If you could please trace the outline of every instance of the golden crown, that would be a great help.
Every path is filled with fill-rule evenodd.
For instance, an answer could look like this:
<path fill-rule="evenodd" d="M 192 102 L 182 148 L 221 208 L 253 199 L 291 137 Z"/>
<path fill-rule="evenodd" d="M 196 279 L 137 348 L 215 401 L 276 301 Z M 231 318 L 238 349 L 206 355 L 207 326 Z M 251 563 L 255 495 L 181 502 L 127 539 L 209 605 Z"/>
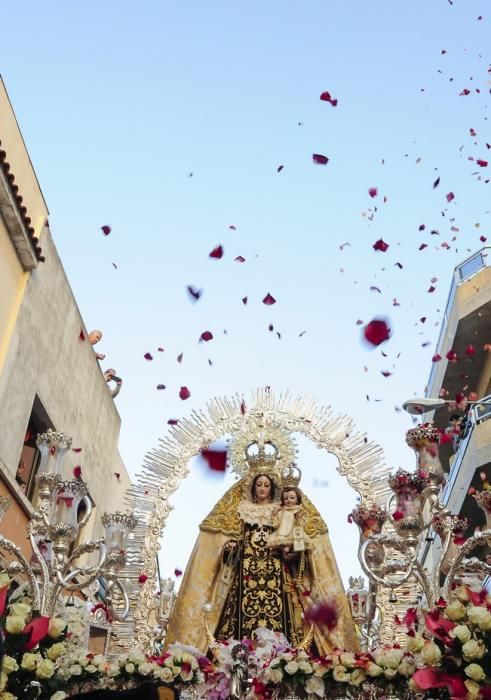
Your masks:
<path fill-rule="evenodd" d="M 291 465 L 287 467 L 282 469 L 281 474 L 281 483 L 283 488 L 297 488 L 301 479 L 302 472 L 295 464 L 291 464 Z"/>
<path fill-rule="evenodd" d="M 245 460 L 251 472 L 257 473 L 266 472 L 279 472 L 279 467 L 278 463 L 281 458 L 279 448 L 273 443 L 268 441 L 264 442 L 253 441 L 246 446 L 245 451 Z"/>

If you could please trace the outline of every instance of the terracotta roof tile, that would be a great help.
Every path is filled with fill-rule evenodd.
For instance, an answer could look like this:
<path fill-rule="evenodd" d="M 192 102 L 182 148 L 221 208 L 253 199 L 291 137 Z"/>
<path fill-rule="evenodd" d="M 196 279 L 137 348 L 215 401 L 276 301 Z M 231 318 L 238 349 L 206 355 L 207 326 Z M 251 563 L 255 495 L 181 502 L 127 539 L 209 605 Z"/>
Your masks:
<path fill-rule="evenodd" d="M 33 249 L 36 259 L 40 262 L 44 262 L 45 258 L 42 253 L 42 250 L 39 244 L 39 240 L 35 235 L 35 231 L 31 224 L 31 220 L 28 214 L 27 209 L 23 204 L 23 198 L 19 193 L 19 188 L 15 183 L 15 178 L 14 174 L 10 172 L 10 165 L 6 160 L 6 152 L 0 149 L 0 167 L 3 171 L 8 184 L 14 199 L 17 205 L 18 212 L 28 234 L 29 240 Z"/>

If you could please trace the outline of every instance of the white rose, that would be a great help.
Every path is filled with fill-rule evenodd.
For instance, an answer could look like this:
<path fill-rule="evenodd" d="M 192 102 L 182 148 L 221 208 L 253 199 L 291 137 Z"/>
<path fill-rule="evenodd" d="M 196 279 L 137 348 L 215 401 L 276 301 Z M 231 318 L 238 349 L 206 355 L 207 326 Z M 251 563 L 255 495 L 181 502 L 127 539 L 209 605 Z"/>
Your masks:
<path fill-rule="evenodd" d="M 348 682 L 349 678 L 349 675 L 345 667 L 341 665 L 339 665 L 334 668 L 333 673 L 333 677 L 336 682 Z"/>
<path fill-rule="evenodd" d="M 25 626 L 25 622 L 24 618 L 17 615 L 10 615 L 6 618 L 5 627 L 6 631 L 12 634 L 18 634 L 23 630 Z"/>
<path fill-rule="evenodd" d="M 68 670 L 70 674 L 70 676 L 80 676 L 82 673 L 82 667 L 78 664 L 72 664 L 69 668 Z"/>
<path fill-rule="evenodd" d="M 63 642 L 59 642 L 52 645 L 47 651 L 47 656 L 50 660 L 54 661 L 64 654 L 66 650 L 66 646 Z"/>
<path fill-rule="evenodd" d="M 4 690 L 6 686 L 8 681 L 8 677 L 7 674 L 3 673 L 0 673 L 0 691 L 2 691 Z"/>
<path fill-rule="evenodd" d="M 344 653 L 341 653 L 339 658 L 341 665 L 342 665 L 346 668 L 354 668 L 356 663 L 356 661 L 355 657 L 352 653 L 346 652 L 342 652 Z"/>
<path fill-rule="evenodd" d="M 382 666 L 383 664 L 384 653 L 384 649 L 382 648 L 377 648 L 371 652 L 371 656 L 372 656 L 374 661 L 377 665 Z"/>
<path fill-rule="evenodd" d="M 413 658 L 409 657 L 404 657 L 400 664 L 398 669 L 398 673 L 403 676 L 408 678 L 408 677 L 412 676 L 415 671 L 415 662 Z"/>
<path fill-rule="evenodd" d="M 397 673 L 397 669 L 387 668 L 385 669 L 384 670 L 384 677 L 389 680 L 390 680 L 396 677 Z"/>
<path fill-rule="evenodd" d="M 16 696 L 11 693 L 7 691 L 1 693 L 0 700 L 18 700 L 17 696 Z"/>
<path fill-rule="evenodd" d="M 425 640 L 420 634 L 415 634 L 415 636 L 408 636 L 407 649 L 412 652 L 419 652 L 423 648 Z"/>
<path fill-rule="evenodd" d="M 4 572 L 0 572 L 0 589 L 10 584 L 11 580 L 8 575 Z"/>
<path fill-rule="evenodd" d="M 97 656 L 96 654 L 91 662 L 98 666 L 102 664 L 106 663 L 106 659 L 104 655 L 98 654 Z"/>
<path fill-rule="evenodd" d="M 290 675 L 292 675 L 298 672 L 299 668 L 298 663 L 295 661 L 289 661 L 285 666 L 285 672 Z"/>
<path fill-rule="evenodd" d="M 351 673 L 349 680 L 349 683 L 354 686 L 360 686 L 366 679 L 366 675 L 365 673 L 362 669 L 358 668 Z"/>
<path fill-rule="evenodd" d="M 269 681 L 276 684 L 280 683 L 283 679 L 283 674 L 281 670 L 282 669 L 274 668 L 270 668 L 269 671 Z"/>
<path fill-rule="evenodd" d="M 184 682 L 188 682 L 192 680 L 193 676 L 193 670 L 192 669 L 185 671 L 181 670 L 180 672 L 180 676 L 181 678 Z"/>
<path fill-rule="evenodd" d="M 313 662 L 313 670 L 315 675 L 319 677 L 324 677 L 329 670 L 328 667 L 323 665 L 323 664 Z"/>
<path fill-rule="evenodd" d="M 486 652 L 486 648 L 482 642 L 477 640 L 471 639 L 463 645 L 462 650 L 464 658 L 467 661 L 478 659 L 482 658 Z"/>
<path fill-rule="evenodd" d="M 469 591 L 467 587 L 465 586 L 460 586 L 455 589 L 454 594 L 458 599 L 459 600 L 463 602 L 468 602 L 470 599 Z"/>
<path fill-rule="evenodd" d="M 9 611 L 11 615 L 18 616 L 25 620 L 31 612 L 31 606 L 23 603 L 17 602 L 19 603 L 14 603 L 9 606 Z"/>
<path fill-rule="evenodd" d="M 92 664 L 88 664 L 85 669 L 87 673 L 96 673 L 98 669 L 95 665 L 91 663 Z"/>
<path fill-rule="evenodd" d="M 58 617 L 54 617 L 49 621 L 48 636 L 51 638 L 55 639 L 60 636 L 67 626 L 67 622 L 65 619 Z"/>
<path fill-rule="evenodd" d="M 446 606 L 446 614 L 451 621 L 457 621 L 465 618 L 466 614 L 466 608 L 458 599 L 454 599 Z"/>
<path fill-rule="evenodd" d="M 7 675 L 18 670 L 19 667 L 16 660 L 12 656 L 5 655 L 3 658 L 2 671 Z"/>
<path fill-rule="evenodd" d="M 435 666 L 441 661 L 442 654 L 438 646 L 432 641 L 426 641 L 420 653 L 424 665 L 429 666 Z"/>
<path fill-rule="evenodd" d="M 465 674 L 472 680 L 478 682 L 484 680 L 486 675 L 483 669 L 480 665 L 475 663 L 470 663 L 472 664 L 467 665 L 464 669 Z"/>
<path fill-rule="evenodd" d="M 127 663 L 126 663 L 124 667 L 126 672 L 129 674 L 133 674 L 135 671 L 135 666 L 133 663 L 129 662 Z"/>
<path fill-rule="evenodd" d="M 299 670 L 306 674 L 311 674 L 312 672 L 312 667 L 310 663 L 304 660 L 301 660 L 298 665 L 299 665 Z"/>
<path fill-rule="evenodd" d="M 470 606 L 467 612 L 469 621 L 474 624 L 479 626 L 483 631 L 487 631 L 491 629 L 491 614 L 486 608 L 477 606 Z"/>
<path fill-rule="evenodd" d="M 292 653 L 290 652 L 286 652 L 282 654 L 281 658 L 286 661 L 290 661 L 294 658 Z"/>
<path fill-rule="evenodd" d="M 459 640 L 463 644 L 467 642 L 471 639 L 471 631 L 467 625 L 458 625 L 450 631 L 450 636 Z"/>
<path fill-rule="evenodd" d="M 106 672 L 109 677 L 114 677 L 119 675 L 120 671 L 119 664 L 115 663 L 112 663 L 107 666 Z"/>
<path fill-rule="evenodd" d="M 154 676 L 157 680 L 161 680 L 163 682 L 170 682 L 173 678 L 172 670 L 168 667 L 164 666 L 154 671 Z"/>
<path fill-rule="evenodd" d="M 308 677 L 305 686 L 307 693 L 311 694 L 316 695 L 321 698 L 325 697 L 325 689 L 323 679 L 316 675 Z"/>
<path fill-rule="evenodd" d="M 41 661 L 42 657 L 38 654 L 26 652 L 23 656 L 21 660 L 21 668 L 27 671 L 35 671 L 38 661 Z"/>
<path fill-rule="evenodd" d="M 146 676 L 153 672 L 153 666 L 151 663 L 145 662 L 141 663 L 138 667 L 138 673 L 141 675 Z"/>
<path fill-rule="evenodd" d="M 83 653 L 79 655 L 78 654 L 77 661 L 82 668 L 84 668 L 88 665 L 90 661 L 86 654 L 84 653 Z"/>
<path fill-rule="evenodd" d="M 143 655 L 141 651 L 137 650 L 132 650 L 128 655 L 128 661 L 137 665 L 145 662 L 146 660 L 145 656 Z"/>
<path fill-rule="evenodd" d="M 43 659 L 38 665 L 36 670 L 36 674 L 37 678 L 44 679 L 48 679 L 52 677 L 55 670 L 55 666 L 54 662 L 49 659 Z"/>
<path fill-rule="evenodd" d="M 65 700 L 63 699 L 69 696 L 63 691 L 56 691 L 50 698 L 50 700 Z"/>
<path fill-rule="evenodd" d="M 366 667 L 366 671 L 370 677 L 376 677 L 380 676 L 383 672 L 383 668 L 377 664 L 373 662 L 368 662 L 368 663 Z"/>
<path fill-rule="evenodd" d="M 173 666 L 171 669 L 173 676 L 176 677 L 180 675 L 181 670 L 180 666 Z"/>
<path fill-rule="evenodd" d="M 383 654 L 382 661 L 384 667 L 391 669 L 397 669 L 402 659 L 403 655 L 403 651 L 399 649 L 389 649 Z"/>
<path fill-rule="evenodd" d="M 474 700 L 480 697 L 481 686 L 477 683 L 470 679 L 464 681 L 465 688 L 466 687 L 469 700 Z"/>

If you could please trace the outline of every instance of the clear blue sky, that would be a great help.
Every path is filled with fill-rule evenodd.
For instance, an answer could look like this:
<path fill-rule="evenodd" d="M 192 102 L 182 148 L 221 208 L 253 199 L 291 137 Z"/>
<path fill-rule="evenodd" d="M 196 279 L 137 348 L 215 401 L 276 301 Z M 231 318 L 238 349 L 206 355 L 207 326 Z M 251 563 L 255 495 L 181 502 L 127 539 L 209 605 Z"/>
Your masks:
<path fill-rule="evenodd" d="M 107 2 L 61 3 L 50 0 L 2 4 L 0 67 L 51 212 L 50 226 L 88 328 L 103 329 L 104 367 L 115 367 L 125 382 L 117 403 L 123 420 L 121 450 L 130 472 L 138 471 L 143 456 L 167 430 L 167 420 L 203 406 L 210 396 L 245 393 L 259 384 L 306 393 L 354 418 L 358 428 L 383 446 L 390 466 L 413 466 L 413 457 L 403 440 L 411 419 L 395 410 L 405 398 L 423 393 L 454 265 L 481 246 L 479 235 L 490 235 L 488 172 L 467 157 L 487 159 L 491 135 L 488 122 L 490 21 L 485 1 L 461 0 L 346 2 L 269 0 Z M 306 488 L 327 516 L 345 579 L 357 564 L 341 551 L 346 511 L 356 499 L 333 474 L 333 461 L 302 445 Z M 164 545 L 163 568 L 183 565 L 198 524 L 178 518 L 185 504 L 204 515 L 225 485 L 194 472 L 179 494 Z M 365 322 L 380 314 L 390 317 L 393 338 L 381 348 L 369 351 L 360 341 L 359 318 Z M 205 289 L 199 303 L 191 304 L 184 289 L 187 283 Z M 180 527 L 188 532 L 182 552 L 172 544 Z M 325 89 L 339 100 L 336 108 L 318 99 Z M 391 246 L 386 253 L 375 252 L 371 245 L 381 237 Z M 313 152 L 330 157 L 327 167 L 312 164 Z M 207 258 L 218 243 L 226 250 L 221 261 Z M 192 397 L 184 403 L 177 397 L 180 385 L 188 385 Z M 196 342 L 205 329 L 216 336 L 208 345 Z M 278 300 L 271 308 L 260 303 L 268 291 Z M 113 227 L 107 239 L 100 231 L 103 223 Z M 370 199 L 368 188 L 378 187 L 379 197 Z M 362 215 L 377 206 L 373 221 Z M 152 363 L 142 357 L 147 351 L 156 356 Z M 267 331 L 271 322 L 283 337 Z M 427 293 L 434 276 L 436 292 Z M 329 487 L 313 485 L 327 479 Z"/>

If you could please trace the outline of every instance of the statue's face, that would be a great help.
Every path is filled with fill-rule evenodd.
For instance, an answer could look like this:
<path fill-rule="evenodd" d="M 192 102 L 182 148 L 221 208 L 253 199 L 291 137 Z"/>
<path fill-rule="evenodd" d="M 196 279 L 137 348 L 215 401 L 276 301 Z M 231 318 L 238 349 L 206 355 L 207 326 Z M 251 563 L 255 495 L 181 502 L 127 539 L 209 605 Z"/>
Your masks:
<path fill-rule="evenodd" d="M 296 491 L 292 490 L 288 490 L 290 491 L 283 491 L 282 496 L 282 501 L 284 506 L 291 506 L 298 505 L 298 497 Z"/>
<path fill-rule="evenodd" d="M 257 480 L 255 484 L 255 496 L 258 503 L 265 502 L 269 500 L 271 493 L 271 482 L 269 478 L 265 475 L 261 475 Z"/>

